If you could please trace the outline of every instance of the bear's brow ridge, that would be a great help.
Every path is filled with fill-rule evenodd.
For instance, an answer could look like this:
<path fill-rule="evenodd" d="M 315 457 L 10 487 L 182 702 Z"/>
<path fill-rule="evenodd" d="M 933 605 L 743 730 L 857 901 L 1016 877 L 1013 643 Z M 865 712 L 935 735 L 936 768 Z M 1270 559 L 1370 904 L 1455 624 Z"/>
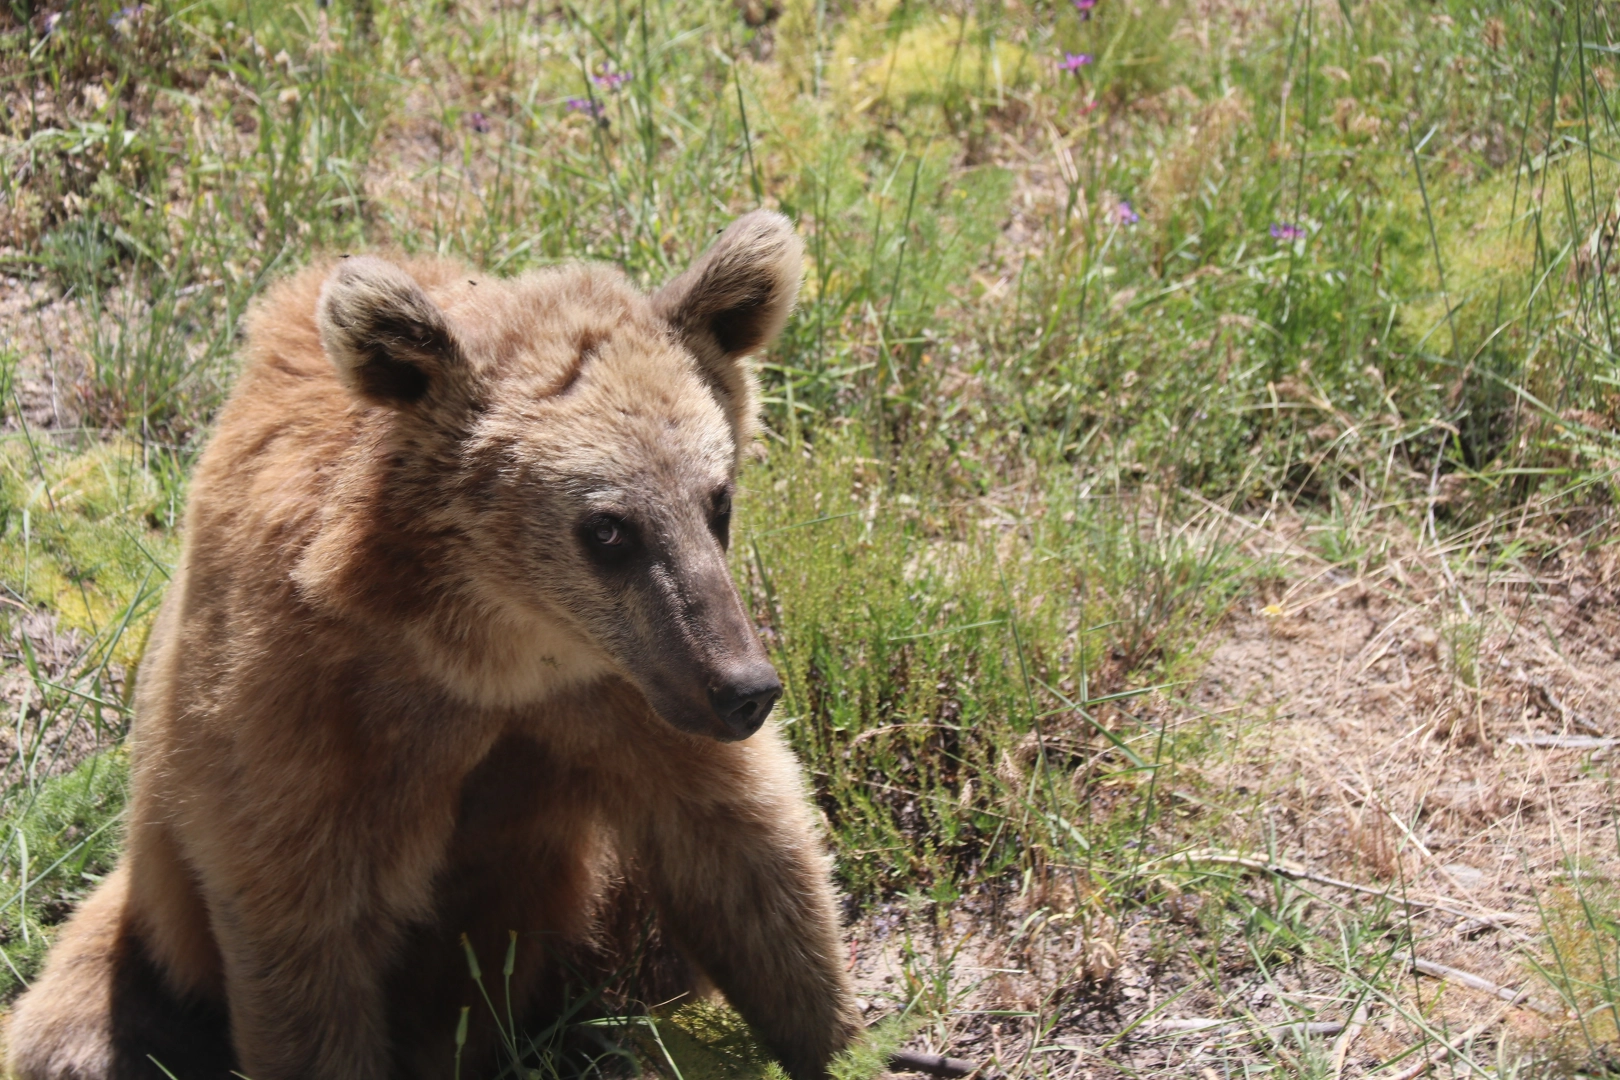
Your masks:
<path fill-rule="evenodd" d="M 587 330 L 579 334 L 570 364 L 559 383 L 554 387 L 543 392 L 541 396 L 548 398 L 560 397 L 572 390 L 579 379 L 587 362 L 595 358 L 606 338 L 605 334 L 595 330 Z"/>

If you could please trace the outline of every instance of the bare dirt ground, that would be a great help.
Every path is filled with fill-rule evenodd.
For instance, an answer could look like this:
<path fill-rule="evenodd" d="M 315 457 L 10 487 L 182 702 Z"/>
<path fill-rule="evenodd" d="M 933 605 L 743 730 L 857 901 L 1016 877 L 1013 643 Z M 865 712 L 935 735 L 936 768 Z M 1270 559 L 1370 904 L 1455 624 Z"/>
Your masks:
<path fill-rule="evenodd" d="M 73 408 L 75 394 L 68 371 L 82 372 L 85 358 L 67 344 L 79 319 L 77 311 L 43 282 L 0 276 L 0 348 L 14 353 L 20 359 L 12 375 L 15 402 L 27 423 L 35 429 L 73 427 L 79 420 Z M 19 430 L 11 402 L 7 402 L 0 431 Z"/>
<path fill-rule="evenodd" d="M 1409 1054 L 1382 1075 L 1402 1077 L 1442 1052 L 1437 1033 L 1481 1065 L 1510 1060 L 1526 1047 L 1570 1038 L 1573 1024 L 1555 989 L 1533 971 L 1578 903 L 1575 874 L 1602 890 L 1619 871 L 1611 761 L 1620 744 L 1620 601 L 1613 558 L 1590 558 L 1539 577 L 1518 569 L 1462 578 L 1409 539 L 1376 571 L 1357 577 L 1304 553 L 1304 525 L 1295 520 L 1271 528 L 1248 524 L 1250 553 L 1293 565 L 1266 590 L 1241 602 L 1213 637 L 1207 665 L 1190 693 L 1168 709 L 1173 724 L 1210 719 L 1232 746 L 1203 764 L 1202 788 L 1239 807 L 1214 830 L 1215 844 L 1171 862 L 1240 876 L 1261 909 L 1284 910 L 1321 932 L 1336 925 L 1399 931 L 1404 945 L 1383 950 L 1382 972 L 1358 971 L 1353 959 L 1300 955 L 1258 964 L 1251 935 L 1214 941 L 1196 887 L 1114 925 L 1048 889 L 976 912 L 970 901 L 945 926 L 887 911 L 859 925 L 853 956 L 871 1017 L 929 992 L 926 973 L 947 970 L 951 1022 L 925 1030 L 913 1043 L 1007 1073 L 1087 1078 L 1150 1075 L 1224 1077 L 1269 1063 L 1294 1075 L 1356 1076 Z M 1363 992 L 1382 973 L 1385 996 Z"/>
<path fill-rule="evenodd" d="M 30 666 L 45 684 L 55 687 L 69 684 L 84 670 L 88 638 L 74 629 L 64 629 L 50 613 L 33 609 L 15 619 L 10 634 L 0 637 L 0 790 L 9 790 L 26 780 L 37 781 L 67 773 L 91 754 L 120 742 L 125 726 L 112 708 L 102 709 L 99 723 L 92 710 L 45 706 Z M 115 697 L 123 688 L 123 670 L 115 663 L 103 671 L 96 688 Z M 3 599 L 15 609 L 22 606 L 7 598 Z"/>

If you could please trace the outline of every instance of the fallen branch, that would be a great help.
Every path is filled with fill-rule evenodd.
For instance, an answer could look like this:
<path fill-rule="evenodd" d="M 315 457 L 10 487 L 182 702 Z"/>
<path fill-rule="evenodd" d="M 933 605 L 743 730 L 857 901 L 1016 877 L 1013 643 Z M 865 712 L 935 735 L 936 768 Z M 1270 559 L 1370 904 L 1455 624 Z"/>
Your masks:
<path fill-rule="evenodd" d="M 969 1076 L 979 1071 L 980 1066 L 968 1061 L 939 1055 L 910 1051 L 898 1051 L 889 1058 L 888 1067 L 891 1071 L 917 1072 L 950 1080 Z"/>
<path fill-rule="evenodd" d="M 1419 958 L 1412 958 L 1409 963 L 1413 970 L 1429 976 L 1457 983 L 1494 996 L 1513 1005 L 1524 1007 L 1551 1016 L 1561 1016 L 1561 1010 L 1529 997 L 1529 987 L 1515 991 L 1463 970 Z"/>

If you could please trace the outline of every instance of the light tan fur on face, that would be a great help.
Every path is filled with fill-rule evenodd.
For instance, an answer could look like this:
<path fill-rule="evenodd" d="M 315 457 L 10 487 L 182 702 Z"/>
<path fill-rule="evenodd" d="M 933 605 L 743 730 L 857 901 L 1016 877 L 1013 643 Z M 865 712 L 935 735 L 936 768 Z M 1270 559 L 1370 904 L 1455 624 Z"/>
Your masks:
<path fill-rule="evenodd" d="M 724 992 L 798 1080 L 817 1079 L 856 1026 L 825 854 L 793 757 L 773 728 L 734 742 L 717 711 L 735 687 L 773 677 L 725 569 L 723 511 L 756 398 L 746 358 L 778 333 L 797 293 L 799 245 L 785 219 L 764 212 L 741 218 L 689 272 L 649 299 L 612 270 L 582 265 L 498 281 L 451 262 L 352 258 L 309 269 L 270 290 L 249 317 L 246 368 L 193 481 L 185 551 L 139 672 L 128 849 L 121 865 L 65 927 L 42 976 L 18 1002 L 9 1026 L 9 1067 L 25 1080 L 102 1080 L 161 1076 L 147 1056 L 184 1058 L 182 1076 L 352 1080 L 447 1073 L 460 1007 L 481 1003 L 467 975 L 460 935 L 496 967 L 512 930 L 521 933 L 513 1009 L 540 1025 L 561 1006 L 571 975 L 602 979 L 639 948 L 640 910 L 651 905 L 665 947 L 646 958 L 660 994 L 690 963 Z M 493 1065 L 498 1034 L 475 1006 L 465 1076 Z"/>

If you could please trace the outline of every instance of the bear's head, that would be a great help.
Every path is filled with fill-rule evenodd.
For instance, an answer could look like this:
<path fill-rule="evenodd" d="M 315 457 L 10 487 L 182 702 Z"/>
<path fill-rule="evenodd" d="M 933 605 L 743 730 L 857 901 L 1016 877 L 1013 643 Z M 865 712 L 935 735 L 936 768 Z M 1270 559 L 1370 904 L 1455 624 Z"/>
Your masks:
<path fill-rule="evenodd" d="M 336 263 L 321 291 L 316 318 L 323 347 L 364 420 L 366 477 L 349 485 L 373 493 L 364 512 L 335 511 L 296 575 L 305 591 L 346 592 L 348 605 L 410 626 L 429 668 L 457 694 L 489 705 L 522 706 L 569 686 L 617 676 L 635 685 L 662 718 L 679 729 L 727 740 L 746 738 L 761 725 L 782 690 L 727 569 L 737 462 L 753 434 L 757 395 L 748 358 L 778 335 L 797 297 L 803 249 L 786 218 L 758 211 L 735 222 L 691 268 L 648 297 L 610 268 L 574 265 L 504 281 L 446 268 L 356 256 Z M 345 572 L 359 560 L 374 568 L 364 575 Z"/>

